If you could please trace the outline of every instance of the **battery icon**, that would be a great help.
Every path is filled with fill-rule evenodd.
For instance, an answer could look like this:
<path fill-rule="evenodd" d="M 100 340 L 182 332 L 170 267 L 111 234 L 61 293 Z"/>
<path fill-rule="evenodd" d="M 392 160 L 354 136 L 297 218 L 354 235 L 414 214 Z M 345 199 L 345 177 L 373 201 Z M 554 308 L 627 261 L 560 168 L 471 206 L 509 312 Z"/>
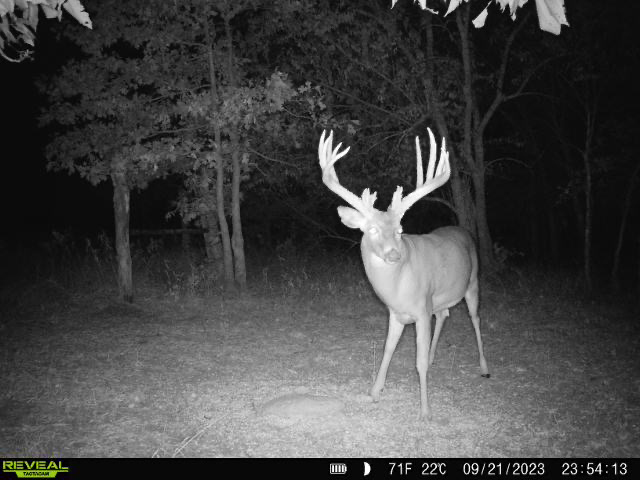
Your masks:
<path fill-rule="evenodd" d="M 346 474 L 347 470 L 347 465 L 343 463 L 331 463 L 330 466 L 330 474 Z"/>

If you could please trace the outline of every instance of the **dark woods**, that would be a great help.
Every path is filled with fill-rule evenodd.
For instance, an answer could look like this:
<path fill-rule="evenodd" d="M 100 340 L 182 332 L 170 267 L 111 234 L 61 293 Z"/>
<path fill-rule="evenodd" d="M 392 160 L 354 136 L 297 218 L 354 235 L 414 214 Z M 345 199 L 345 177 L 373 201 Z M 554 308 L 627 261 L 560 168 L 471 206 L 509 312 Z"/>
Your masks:
<path fill-rule="evenodd" d="M 420 10 L 412 1 L 400 0 L 392 10 L 388 1 L 233 1 L 84 1 L 95 27 L 91 31 L 69 21 L 41 23 L 36 54 L 26 81 L 38 84 L 27 107 L 39 120 L 30 126 L 37 141 L 26 173 L 41 172 L 40 149 L 52 174 L 35 176 L 43 193 L 64 184 L 57 201 L 37 213 L 42 232 L 69 227 L 88 235 L 102 228 L 113 230 L 112 210 L 116 212 L 116 252 L 121 266 L 119 280 L 124 297 L 131 294 L 129 229 L 190 228 L 203 233 L 197 240 L 228 288 L 246 288 L 248 256 L 290 248 L 309 251 L 344 249 L 359 237 L 341 226 L 334 209 L 340 202 L 322 188 L 316 148 L 321 130 L 329 127 L 352 152 L 338 167 L 341 181 L 357 194 L 367 187 L 378 192 L 377 208 L 385 210 L 396 187 L 415 188 L 414 136 L 426 137 L 427 126 L 446 140 L 451 156 L 452 179 L 434 196 L 415 205 L 403 222 L 407 233 L 424 233 L 441 225 L 460 224 L 474 234 L 485 273 L 510 264 L 572 269 L 586 288 L 638 289 L 640 265 L 638 130 L 638 55 L 633 25 L 623 20 L 638 17 L 635 2 L 566 1 L 569 26 L 558 37 L 540 30 L 533 1 L 520 10 L 515 22 L 492 3 L 485 28 L 476 30 L 470 22 L 486 3 L 470 2 L 446 17 Z M 92 189 L 64 177 L 67 172 L 88 181 Z M 99 215 L 88 215 L 89 206 L 103 209 Z M 432 7 L 444 11 L 437 0 Z"/>

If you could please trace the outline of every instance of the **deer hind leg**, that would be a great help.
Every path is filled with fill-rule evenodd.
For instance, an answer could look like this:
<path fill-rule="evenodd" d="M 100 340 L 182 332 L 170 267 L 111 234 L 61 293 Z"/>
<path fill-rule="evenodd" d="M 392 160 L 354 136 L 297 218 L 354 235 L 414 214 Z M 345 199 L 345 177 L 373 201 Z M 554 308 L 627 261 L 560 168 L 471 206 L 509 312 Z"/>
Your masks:
<path fill-rule="evenodd" d="M 432 365 L 435 355 L 436 348 L 444 321 L 449 315 L 449 310 L 445 309 L 434 314 L 436 319 L 434 334 L 431 343 L 429 355 L 429 365 Z"/>
<path fill-rule="evenodd" d="M 488 378 L 490 377 L 487 364 L 483 350 L 483 346 L 480 329 L 480 319 L 478 315 L 479 294 L 477 281 L 472 282 L 465 294 L 465 299 L 476 335 L 479 354 L 479 361 L 481 373 L 482 376 Z"/>
<path fill-rule="evenodd" d="M 390 312 L 389 320 L 388 335 L 386 340 L 384 352 L 381 364 L 374 384 L 371 390 L 371 396 L 374 402 L 379 401 L 380 392 L 384 388 L 387 372 L 391 359 L 404 328 L 404 324 L 399 321 L 394 313 Z"/>

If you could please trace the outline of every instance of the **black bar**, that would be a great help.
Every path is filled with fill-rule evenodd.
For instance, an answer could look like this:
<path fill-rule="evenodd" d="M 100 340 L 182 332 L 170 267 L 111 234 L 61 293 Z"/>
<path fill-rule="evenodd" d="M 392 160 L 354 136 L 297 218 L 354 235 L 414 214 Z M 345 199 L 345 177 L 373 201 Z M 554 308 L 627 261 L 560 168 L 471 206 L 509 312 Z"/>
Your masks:
<path fill-rule="evenodd" d="M 256 478 L 339 479 L 426 478 L 504 478 L 575 479 L 596 478 L 609 479 L 636 478 L 640 470 L 640 459 L 599 459 L 589 458 L 555 459 L 526 458 L 474 459 L 446 458 L 432 459 L 270 459 L 36 459 L 3 458 L 0 479 L 17 478 L 16 470 L 26 472 L 29 478 L 46 478 L 43 471 L 60 469 L 56 475 L 57 479 L 132 478 L 158 476 L 169 476 L 173 478 Z"/>

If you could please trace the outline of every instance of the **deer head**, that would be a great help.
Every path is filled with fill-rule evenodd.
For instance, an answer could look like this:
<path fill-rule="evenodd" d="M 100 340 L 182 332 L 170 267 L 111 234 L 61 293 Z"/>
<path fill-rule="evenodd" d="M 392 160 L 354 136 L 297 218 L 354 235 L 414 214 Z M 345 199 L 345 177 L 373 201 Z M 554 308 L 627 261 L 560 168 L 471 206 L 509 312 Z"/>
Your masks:
<path fill-rule="evenodd" d="M 441 148 L 440 159 L 436 169 L 436 144 L 432 131 L 428 129 L 430 140 L 430 156 L 426 176 L 423 175 L 422 159 L 419 138 L 415 137 L 417 164 L 417 174 L 416 189 L 403 198 L 403 187 L 398 186 L 393 196 L 391 203 L 386 212 L 375 209 L 376 193 L 371 193 L 368 187 L 359 198 L 340 184 L 334 166 L 339 159 L 346 155 L 350 147 L 340 151 L 341 142 L 333 149 L 333 132 L 325 139 L 326 131 L 322 132 L 318 152 L 323 182 L 327 187 L 346 201 L 351 207 L 338 206 L 338 213 L 343 224 L 350 228 L 359 229 L 363 232 L 362 249 L 368 251 L 387 264 L 392 265 L 402 261 L 406 255 L 406 249 L 401 239 L 402 231 L 401 220 L 405 212 L 417 201 L 445 183 L 450 175 L 449 157 L 444 140 Z"/>

